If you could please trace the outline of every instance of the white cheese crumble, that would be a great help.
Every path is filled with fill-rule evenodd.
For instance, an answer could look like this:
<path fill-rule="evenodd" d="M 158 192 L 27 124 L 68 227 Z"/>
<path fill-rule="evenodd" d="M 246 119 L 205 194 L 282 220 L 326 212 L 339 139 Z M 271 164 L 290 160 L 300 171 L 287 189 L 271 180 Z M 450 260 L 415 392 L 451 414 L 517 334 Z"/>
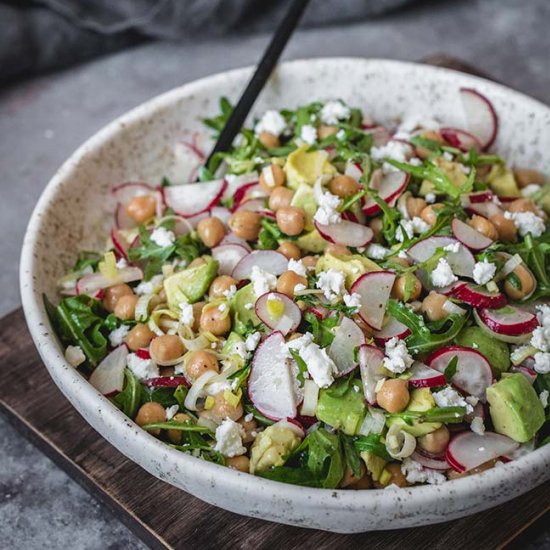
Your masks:
<path fill-rule="evenodd" d="M 446 151 L 445 151 L 442 156 L 444 160 L 449 161 L 449 162 L 453 161 L 453 155 L 450 153 Z"/>
<path fill-rule="evenodd" d="M 381 260 L 385 258 L 389 253 L 390 255 L 390 250 L 381 245 L 374 243 L 368 245 L 366 252 L 367 257 L 377 260 Z"/>
<path fill-rule="evenodd" d="M 228 305 L 225 303 L 223 302 L 219 304 L 218 309 L 219 311 L 223 313 L 224 312 L 228 309 Z"/>
<path fill-rule="evenodd" d="M 172 420 L 179 410 L 179 406 L 180 405 L 176 404 L 169 407 L 166 407 L 166 420 L 168 421 Z"/>
<path fill-rule="evenodd" d="M 259 297 L 264 294 L 276 288 L 277 280 L 276 276 L 266 271 L 255 265 L 252 268 L 250 277 L 256 297 Z"/>
<path fill-rule="evenodd" d="M 459 252 L 461 247 L 461 243 L 459 242 L 454 242 L 456 243 L 451 243 L 442 248 L 444 249 L 443 250 L 450 253 L 457 253 Z"/>
<path fill-rule="evenodd" d="M 154 276 L 148 281 L 142 281 L 134 288 L 134 292 L 138 295 L 142 295 L 149 294 L 153 293 L 156 288 L 161 286 L 163 280 L 163 276 L 159 274 Z"/>
<path fill-rule="evenodd" d="M 245 436 L 245 431 L 241 425 L 228 418 L 226 418 L 216 429 L 215 435 L 216 443 L 213 449 L 227 457 L 233 457 L 241 455 L 245 453 L 246 449 L 243 445 L 243 439 Z"/>
<path fill-rule="evenodd" d="M 414 230 L 413 225 L 411 220 L 401 220 L 399 226 L 396 231 L 395 236 L 396 240 L 403 243 L 406 238 L 409 239 L 413 238 L 414 234 Z"/>
<path fill-rule="evenodd" d="M 475 282 L 480 285 L 484 285 L 493 279 L 496 272 L 496 265 L 490 262 L 486 258 L 481 262 L 476 262 L 473 269 L 473 277 Z"/>
<path fill-rule="evenodd" d="M 535 364 L 534 362 L 534 369 L 537 373 L 542 374 L 546 374 L 550 373 L 550 353 L 539 352 L 534 355 Z"/>
<path fill-rule="evenodd" d="M 340 141 L 341 141 L 345 140 L 346 136 L 345 130 L 341 129 L 335 134 L 335 137 Z"/>
<path fill-rule="evenodd" d="M 110 343 L 113 348 L 121 345 L 122 344 L 130 329 L 130 327 L 126 325 L 122 325 L 110 332 L 108 337 Z"/>
<path fill-rule="evenodd" d="M 267 132 L 276 136 L 278 136 L 285 130 L 286 126 L 286 122 L 284 118 L 278 111 L 274 110 L 267 110 L 258 122 L 255 127 L 255 132 L 257 136 L 263 132 Z"/>
<path fill-rule="evenodd" d="M 478 416 L 474 417 L 470 425 L 470 430 L 479 435 L 484 435 L 485 431 L 485 426 L 482 418 Z"/>
<path fill-rule="evenodd" d="M 547 408 L 549 399 L 550 393 L 548 390 L 544 390 L 539 394 L 539 398 L 544 409 L 546 409 Z"/>
<path fill-rule="evenodd" d="M 436 199 L 436 195 L 433 193 L 427 193 L 425 196 L 425 200 L 427 204 L 431 204 L 435 203 Z"/>
<path fill-rule="evenodd" d="M 440 128 L 440 123 L 432 114 L 424 110 L 419 110 L 416 108 L 415 110 L 407 113 L 403 116 L 401 122 L 397 128 L 397 132 L 404 133 L 410 133 L 417 129 L 427 129 L 436 130 Z"/>
<path fill-rule="evenodd" d="M 225 298 L 229 300 L 231 300 L 234 296 L 237 291 L 237 289 L 236 285 L 232 284 L 234 285 L 230 285 L 229 289 L 226 290 L 222 293 Z"/>
<path fill-rule="evenodd" d="M 543 352 L 550 352 L 550 307 L 546 303 L 541 305 L 537 306 L 537 319 L 540 325 L 533 332 L 530 344 Z M 542 366 L 544 361 L 541 356 L 540 362 Z"/>
<path fill-rule="evenodd" d="M 157 366 L 149 359 L 144 359 L 140 358 L 137 354 L 133 353 L 129 353 L 126 360 L 127 366 L 134 375 L 140 380 L 145 379 L 153 378 L 159 376 L 159 371 Z"/>
<path fill-rule="evenodd" d="M 320 112 L 320 117 L 323 123 L 329 125 L 333 125 L 337 124 L 340 120 L 344 120 L 350 117 L 351 112 L 349 108 L 342 101 L 336 100 L 338 101 L 330 101 L 326 103 L 323 107 Z"/>
<path fill-rule="evenodd" d="M 247 351 L 254 351 L 257 347 L 261 339 L 261 333 L 259 332 L 255 332 L 253 333 L 252 333 L 246 338 L 245 343 L 245 347 Z"/>
<path fill-rule="evenodd" d="M 385 350 L 384 367 L 388 370 L 394 373 L 399 374 L 410 368 L 414 361 L 410 355 L 404 341 L 396 337 L 393 337 L 385 343 Z"/>
<path fill-rule="evenodd" d="M 295 295 L 300 292 L 306 289 L 307 288 L 306 285 L 302 284 L 303 283 L 299 283 L 295 285 L 293 290 Z"/>
<path fill-rule="evenodd" d="M 473 406 L 465 400 L 465 398 L 450 386 L 446 386 L 445 388 L 439 391 L 432 394 L 436 404 L 439 407 L 465 407 L 467 413 L 473 412 Z"/>
<path fill-rule="evenodd" d="M 179 321 L 184 325 L 191 326 L 194 322 L 194 315 L 193 308 L 192 304 L 187 303 L 183 302 L 179 304 L 180 312 Z"/>
<path fill-rule="evenodd" d="M 432 227 L 421 218 L 417 216 L 414 216 L 411 221 L 412 225 L 413 232 L 416 234 L 422 234 L 429 230 Z"/>
<path fill-rule="evenodd" d="M 536 184 L 528 184 L 526 187 L 522 188 L 520 192 L 523 197 L 530 197 L 534 195 L 540 191 L 541 187 L 540 185 Z"/>
<path fill-rule="evenodd" d="M 351 308 L 355 308 L 357 309 L 361 308 L 361 296 L 357 293 L 353 293 L 351 294 L 346 294 L 343 296 L 343 300 L 346 306 Z"/>
<path fill-rule="evenodd" d="M 445 475 L 435 470 L 425 468 L 419 463 L 410 458 L 405 458 L 401 465 L 401 470 L 409 483 L 422 483 L 435 484 L 435 485 L 444 483 L 446 479 Z"/>
<path fill-rule="evenodd" d="M 78 346 L 69 345 L 65 351 L 65 358 L 72 367 L 76 367 L 85 362 L 86 358 L 85 354 L 84 354 L 82 349 Z"/>
<path fill-rule="evenodd" d="M 506 211 L 504 214 L 505 218 L 513 221 L 519 233 L 523 237 L 530 233 L 534 237 L 539 237 L 545 231 L 546 225 L 543 219 L 532 212 L 510 212 Z"/>
<path fill-rule="evenodd" d="M 310 144 L 315 143 L 317 136 L 317 131 L 315 127 L 311 125 L 302 125 L 300 133 L 300 137 L 305 143 Z"/>
<path fill-rule="evenodd" d="M 318 206 L 318 208 L 314 216 L 314 220 L 323 225 L 327 225 L 342 222 L 341 213 L 336 209 L 339 207 L 341 200 L 338 196 L 331 194 L 333 193 L 323 191 L 321 183 L 321 178 L 314 184 L 314 193 Z"/>
<path fill-rule="evenodd" d="M 250 421 L 254 420 L 254 415 L 251 413 L 249 413 L 244 416 L 244 421 L 247 422 L 252 422 Z"/>
<path fill-rule="evenodd" d="M 128 263 L 124 257 L 120 257 L 117 261 L 116 264 L 116 268 L 120 270 L 126 268 L 128 265 Z"/>
<path fill-rule="evenodd" d="M 157 228 L 151 233 L 150 238 L 154 243 L 161 247 L 166 247 L 171 246 L 174 242 L 176 238 L 174 232 L 168 230 L 163 226 Z"/>
<path fill-rule="evenodd" d="M 449 285 L 459 280 L 453 273 L 451 268 L 445 258 L 440 258 L 436 267 L 431 274 L 431 280 L 434 286 L 441 288 Z"/>
<path fill-rule="evenodd" d="M 307 273 L 307 272 L 306 268 L 302 262 L 302 260 L 295 260 L 291 258 L 288 262 L 288 266 L 287 267 L 288 271 L 292 271 L 301 276 L 306 277 Z"/>
<path fill-rule="evenodd" d="M 342 295 L 345 291 L 345 277 L 342 272 L 332 268 L 327 271 L 323 271 L 319 275 L 316 283 L 316 287 L 322 290 L 324 295 L 327 300 L 332 301 Z"/>
<path fill-rule="evenodd" d="M 411 152 L 411 148 L 408 144 L 401 141 L 391 140 L 387 143 L 379 147 L 371 147 L 371 156 L 373 160 L 380 162 L 384 161 L 386 159 L 391 159 L 400 162 L 407 162 L 408 159 Z M 385 162 L 382 167 L 384 173 L 400 170 Z"/>

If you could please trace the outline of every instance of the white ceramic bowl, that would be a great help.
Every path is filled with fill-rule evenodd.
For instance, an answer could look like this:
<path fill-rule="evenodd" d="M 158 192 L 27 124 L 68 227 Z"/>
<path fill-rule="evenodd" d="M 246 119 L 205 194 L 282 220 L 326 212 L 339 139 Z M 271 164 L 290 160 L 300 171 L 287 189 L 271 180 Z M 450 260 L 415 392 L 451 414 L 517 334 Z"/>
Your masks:
<path fill-rule="evenodd" d="M 205 78 L 157 97 L 116 120 L 80 147 L 49 182 L 32 215 L 24 242 L 20 271 L 22 300 L 29 329 L 40 354 L 55 383 L 85 419 L 115 447 L 152 474 L 208 502 L 235 512 L 278 522 L 345 533 L 416 526 L 450 520 L 494 506 L 523 493 L 550 477 L 550 444 L 518 460 L 472 477 L 452 481 L 440 486 L 422 486 L 397 490 L 349 491 L 313 489 L 278 483 L 247 475 L 182 454 L 141 430 L 98 392 L 64 360 L 63 352 L 44 311 L 42 292 L 55 299 L 55 282 L 73 263 L 78 249 L 95 245 L 92 228 L 97 227 L 108 188 L 115 183 L 130 180 L 159 182 L 171 160 L 172 146 L 177 134 L 204 131 L 199 119 L 216 113 L 221 94 L 235 100 L 250 75 L 249 67 Z M 550 108 L 500 85 L 449 70 L 393 61 L 334 58 L 288 62 L 279 67 L 256 105 L 256 114 L 273 107 L 292 107 L 318 99 L 340 98 L 373 113 L 383 123 L 412 109 L 437 115 L 448 126 L 461 126 L 457 89 L 461 86 L 474 87 L 493 101 L 501 122 L 495 149 L 514 163 L 550 171 Z"/>

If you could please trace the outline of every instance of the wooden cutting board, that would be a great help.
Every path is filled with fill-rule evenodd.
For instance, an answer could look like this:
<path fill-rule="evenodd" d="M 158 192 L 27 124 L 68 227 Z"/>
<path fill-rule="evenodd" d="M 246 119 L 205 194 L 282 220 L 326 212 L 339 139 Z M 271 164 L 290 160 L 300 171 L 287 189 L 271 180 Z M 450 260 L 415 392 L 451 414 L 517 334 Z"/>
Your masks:
<path fill-rule="evenodd" d="M 0 320 L 0 410 L 15 427 L 80 484 L 115 513 L 118 518 L 152 548 L 208 549 L 318 549 L 363 548 L 371 550 L 420 548 L 461 550 L 503 548 L 550 510 L 550 481 L 508 503 L 468 518 L 414 529 L 385 531 L 353 535 L 343 535 L 286 526 L 241 516 L 212 506 L 153 477 L 121 454 L 89 426 L 64 397 L 51 380 L 32 343 L 20 308 Z M 478 74 L 475 69 L 445 56 L 434 56 L 424 62 Z"/>

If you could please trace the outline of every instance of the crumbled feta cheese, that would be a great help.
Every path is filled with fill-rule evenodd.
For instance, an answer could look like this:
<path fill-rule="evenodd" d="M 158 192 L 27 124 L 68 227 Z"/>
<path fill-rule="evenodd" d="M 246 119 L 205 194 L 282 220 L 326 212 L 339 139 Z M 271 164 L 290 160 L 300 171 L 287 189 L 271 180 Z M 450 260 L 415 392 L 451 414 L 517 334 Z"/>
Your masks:
<path fill-rule="evenodd" d="M 306 363 L 308 371 L 314 381 L 319 387 L 324 388 L 328 387 L 334 382 L 334 375 L 337 371 L 337 367 L 331 358 L 327 354 L 326 350 L 321 348 L 314 342 L 311 334 L 307 333 L 297 339 L 289 341 L 287 345 L 289 349 L 296 350 L 301 358 Z"/>
<path fill-rule="evenodd" d="M 245 431 L 241 425 L 228 418 L 226 418 L 216 429 L 215 435 L 216 443 L 213 449 L 227 457 L 233 457 L 241 455 L 245 453 L 246 449 L 243 445 L 243 439 L 245 436 Z"/>
<path fill-rule="evenodd" d="M 544 326 L 550 326 L 550 306 L 546 304 L 536 305 L 537 314 L 537 318 L 540 324 Z"/>
<path fill-rule="evenodd" d="M 486 258 L 481 262 L 476 262 L 473 269 L 473 277 L 475 282 L 480 285 L 484 285 L 493 279 L 496 272 L 496 265 L 490 262 Z"/>
<path fill-rule="evenodd" d="M 479 435 L 484 435 L 485 431 L 485 426 L 482 418 L 478 416 L 474 417 L 470 425 L 470 430 Z"/>
<path fill-rule="evenodd" d="M 408 259 L 408 256 L 406 251 L 404 250 L 400 250 L 398 254 L 398 257 L 402 259 Z"/>
<path fill-rule="evenodd" d="M 307 288 L 306 285 L 302 284 L 303 283 L 299 283 L 295 285 L 293 290 L 295 295 L 301 292 Z"/>
<path fill-rule="evenodd" d="M 337 124 L 340 120 L 344 120 L 348 119 L 351 113 L 350 109 L 343 102 L 339 101 L 330 101 L 325 104 L 321 110 L 320 115 L 322 122 L 328 125 L 333 125 Z"/>
<path fill-rule="evenodd" d="M 391 372 L 398 374 L 402 373 L 412 365 L 414 361 L 410 355 L 404 341 L 396 337 L 393 337 L 385 343 L 385 350 L 384 367 Z"/>
<path fill-rule="evenodd" d="M 417 157 L 413 157 L 409 159 L 408 163 L 413 166 L 421 166 L 423 163 L 421 159 Z"/>
<path fill-rule="evenodd" d="M 543 407 L 543 408 L 547 408 L 549 399 L 550 393 L 548 390 L 544 390 L 539 394 L 539 398 Z"/>
<path fill-rule="evenodd" d="M 459 167 L 462 172 L 463 173 L 467 175 L 468 174 L 471 172 L 471 167 L 460 163 L 459 166 Z"/>
<path fill-rule="evenodd" d="M 361 307 L 361 296 L 357 293 L 353 293 L 351 294 L 346 294 L 343 296 L 343 300 L 346 306 L 358 309 Z"/>
<path fill-rule="evenodd" d="M 193 309 L 193 305 L 185 302 L 179 303 L 180 313 L 179 321 L 184 325 L 189 326 L 193 325 L 194 321 L 194 314 Z"/>
<path fill-rule="evenodd" d="M 163 280 L 163 276 L 159 274 L 154 276 L 148 281 L 142 281 L 134 288 L 134 292 L 138 295 L 142 295 L 149 294 L 153 293 L 156 288 L 161 286 Z"/>
<path fill-rule="evenodd" d="M 541 190 L 541 186 L 537 184 L 528 184 L 527 186 L 521 189 L 521 195 L 524 197 L 530 197 L 534 195 L 540 191 Z"/>
<path fill-rule="evenodd" d="M 431 204 L 435 203 L 436 199 L 436 195 L 433 193 L 427 193 L 425 196 L 425 200 L 427 204 Z"/>
<path fill-rule="evenodd" d="M 381 260 L 385 258 L 389 253 L 390 255 L 390 250 L 381 245 L 374 243 L 368 245 L 366 252 L 367 257 L 377 260 Z"/>
<path fill-rule="evenodd" d="M 254 332 L 247 337 L 245 341 L 245 346 L 247 351 L 254 351 L 257 347 L 261 339 L 261 333 L 259 332 Z"/>
<path fill-rule="evenodd" d="M 236 285 L 232 284 L 227 290 L 223 291 L 223 295 L 226 299 L 231 300 L 234 296 L 237 291 L 237 289 Z"/>
<path fill-rule="evenodd" d="M 254 304 L 252 303 L 246 303 L 244 306 L 245 310 L 250 310 L 254 308 Z"/>
<path fill-rule="evenodd" d="M 72 367 L 76 367 L 85 362 L 86 358 L 85 354 L 84 354 L 82 349 L 78 346 L 69 345 L 65 351 L 65 358 Z"/>
<path fill-rule="evenodd" d="M 124 257 L 120 257 L 117 261 L 116 264 L 116 268 L 120 270 L 126 268 L 128 265 L 128 263 Z"/>
<path fill-rule="evenodd" d="M 336 223 L 340 223 L 342 219 L 341 214 L 337 209 L 339 207 L 341 200 L 339 197 L 328 192 L 323 191 L 320 178 L 314 185 L 314 193 L 318 206 L 318 208 L 314 215 L 314 220 L 323 225 L 326 225 Z"/>
<path fill-rule="evenodd" d="M 255 131 L 256 135 L 266 132 L 278 136 L 285 130 L 286 126 L 286 122 L 284 118 L 278 111 L 274 110 L 267 110 L 258 122 L 255 127 Z"/>
<path fill-rule="evenodd" d="M 244 421 L 246 422 L 250 422 L 254 419 L 254 415 L 251 413 L 249 413 L 244 416 Z"/>
<path fill-rule="evenodd" d="M 166 407 L 166 420 L 168 421 L 172 420 L 179 410 L 179 406 L 180 405 L 176 404 L 169 407 Z"/>
<path fill-rule="evenodd" d="M 534 369 L 537 373 L 542 374 L 546 374 L 550 373 L 550 353 L 539 352 L 534 355 L 535 364 L 534 365 Z"/>
<path fill-rule="evenodd" d="M 175 239 L 175 235 L 172 231 L 168 230 L 163 226 L 157 228 L 151 233 L 150 238 L 154 243 L 161 247 L 166 247 L 170 246 L 174 243 Z"/>
<path fill-rule="evenodd" d="M 459 280 L 453 273 L 451 268 L 445 258 L 440 258 L 436 267 L 431 274 L 431 280 L 434 286 L 442 288 L 447 286 Z"/>
<path fill-rule="evenodd" d="M 474 407 L 478 404 L 479 400 L 477 397 L 469 395 L 471 396 L 465 396 L 465 401 L 473 407 Z M 473 345 L 472 347 L 474 347 Z"/>
<path fill-rule="evenodd" d="M 301 276 L 306 277 L 307 273 L 306 268 L 302 262 L 302 260 L 295 260 L 291 258 L 288 262 L 288 266 L 287 267 L 288 271 L 292 271 Z"/>
<path fill-rule="evenodd" d="M 336 139 L 340 140 L 338 141 L 342 141 L 346 138 L 346 134 L 344 130 L 342 129 L 340 129 L 335 135 Z"/>
<path fill-rule="evenodd" d="M 432 227 L 421 218 L 416 216 L 411 219 L 413 232 L 416 234 L 422 234 L 429 230 Z"/>
<path fill-rule="evenodd" d="M 240 356 L 243 360 L 247 360 L 249 355 L 246 346 L 245 342 L 240 341 L 235 343 L 233 348 L 235 353 Z"/>
<path fill-rule="evenodd" d="M 442 156 L 444 160 L 449 161 L 449 162 L 453 161 L 453 155 L 450 153 L 446 151 L 444 151 Z"/>
<path fill-rule="evenodd" d="M 223 313 L 224 312 L 228 309 L 228 307 L 226 303 L 223 302 L 219 304 L 218 309 L 219 311 Z"/>
<path fill-rule="evenodd" d="M 159 376 L 159 371 L 157 366 L 149 359 L 144 359 L 140 358 L 137 354 L 133 353 L 129 353 L 126 360 L 127 366 L 134 375 L 140 380 L 145 379 L 153 378 Z"/>
<path fill-rule="evenodd" d="M 209 396 L 215 396 L 218 394 L 227 390 L 231 390 L 231 385 L 230 381 L 226 380 L 221 380 L 223 381 L 212 382 L 206 385 L 204 389 L 204 393 Z"/>
<path fill-rule="evenodd" d="M 316 287 L 322 290 L 324 295 L 327 300 L 332 301 L 343 294 L 345 291 L 345 277 L 343 273 L 335 269 L 329 269 L 328 271 L 324 271 L 319 274 L 316 284 Z"/>
<path fill-rule="evenodd" d="M 413 225 L 411 220 L 400 220 L 400 224 L 395 233 L 396 240 L 400 242 L 404 242 L 405 238 L 409 239 L 413 238 L 414 234 L 414 230 Z"/>
<path fill-rule="evenodd" d="M 402 120 L 397 129 L 397 132 L 401 132 L 410 133 L 417 129 L 427 129 L 436 130 L 440 128 L 440 124 L 437 119 L 432 116 L 432 114 L 425 111 L 419 110 L 416 108 L 415 110 L 405 114 L 402 118 Z"/>
<path fill-rule="evenodd" d="M 277 280 L 276 276 L 266 271 L 255 265 L 252 268 L 250 277 L 256 297 L 259 297 L 264 294 L 276 288 Z"/>
<path fill-rule="evenodd" d="M 537 307 L 537 319 L 540 325 L 533 331 L 530 344 L 543 352 L 550 352 L 550 306 L 543 304 L 538 306 Z M 541 357 L 541 365 L 543 361 Z"/>
<path fill-rule="evenodd" d="M 130 329 L 130 327 L 126 325 L 122 325 L 112 331 L 111 331 L 108 337 L 110 343 L 113 348 L 121 345 L 122 344 Z"/>
<path fill-rule="evenodd" d="M 317 131 L 315 127 L 311 125 L 305 125 L 301 127 L 300 137 L 305 143 L 310 144 L 315 143 L 317 136 Z"/>
<path fill-rule="evenodd" d="M 399 162 L 407 162 L 411 152 L 411 148 L 408 144 L 401 141 L 391 140 L 387 143 L 379 147 L 371 147 L 371 156 L 373 160 L 381 162 L 388 158 Z M 385 173 L 398 170 L 398 169 L 384 162 L 383 169 Z"/>
<path fill-rule="evenodd" d="M 467 413 L 473 412 L 473 406 L 465 400 L 465 398 L 450 386 L 446 386 L 444 389 L 439 391 L 432 394 L 436 403 L 438 407 L 465 407 Z"/>
<path fill-rule="evenodd" d="M 513 221 L 519 233 L 523 237 L 530 233 L 534 237 L 539 237 L 546 230 L 546 225 L 543 219 L 532 212 L 510 212 L 506 211 L 504 214 L 505 218 Z"/>
<path fill-rule="evenodd" d="M 405 458 L 401 465 L 401 470 L 409 483 L 417 483 L 440 484 L 446 481 L 446 476 L 436 470 L 426 469 L 419 463 L 410 458 Z"/>
<path fill-rule="evenodd" d="M 459 252 L 461 247 L 461 243 L 460 242 L 456 242 L 447 245 L 442 249 L 445 251 L 451 253 L 457 253 Z"/>

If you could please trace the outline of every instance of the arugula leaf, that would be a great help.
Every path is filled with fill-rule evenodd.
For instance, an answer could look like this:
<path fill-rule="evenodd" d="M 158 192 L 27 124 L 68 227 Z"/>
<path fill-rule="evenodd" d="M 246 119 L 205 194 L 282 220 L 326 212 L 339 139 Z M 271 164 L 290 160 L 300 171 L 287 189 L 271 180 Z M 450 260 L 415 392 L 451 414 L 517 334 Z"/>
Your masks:
<path fill-rule="evenodd" d="M 78 256 L 77 260 L 72 271 L 79 272 L 90 266 L 94 270 L 96 270 L 99 263 L 102 259 L 103 255 L 96 252 L 90 251 L 81 251 Z"/>
<path fill-rule="evenodd" d="M 274 424 L 275 422 L 265 416 L 256 409 L 252 403 L 244 401 L 244 409 L 247 414 L 252 414 L 255 420 L 259 423 L 264 426 L 269 426 Z"/>
<path fill-rule="evenodd" d="M 307 365 L 303 359 L 300 356 L 297 350 L 289 349 L 290 354 L 296 363 L 298 367 L 298 371 L 297 378 L 302 386 L 305 380 L 305 375 L 307 371 Z"/>
<path fill-rule="evenodd" d="M 451 381 L 453 377 L 456 373 L 458 364 L 458 355 L 456 355 L 452 357 L 444 371 L 444 375 L 447 382 L 447 383 L 451 383 Z"/>
<path fill-rule="evenodd" d="M 112 398 L 112 401 L 124 414 L 133 419 L 137 413 L 139 407 L 142 401 L 142 394 L 143 388 L 138 380 L 129 369 L 125 369 L 125 384 L 124 389 Z"/>
<path fill-rule="evenodd" d="M 315 342 L 321 347 L 324 348 L 330 345 L 334 338 L 334 334 L 333 330 L 339 323 L 339 315 L 330 315 L 320 320 L 316 315 L 309 311 L 304 312 L 304 320 L 310 325 L 312 334 Z"/>
<path fill-rule="evenodd" d="M 174 398 L 182 410 L 184 407 L 184 403 L 188 392 L 188 388 L 187 387 L 183 385 L 179 385 L 174 391 Z"/>
<path fill-rule="evenodd" d="M 225 126 L 233 110 L 233 107 L 227 98 L 228 97 L 222 97 L 219 104 L 220 114 L 216 116 L 209 118 L 205 118 L 201 121 L 208 127 L 214 131 L 214 136 L 218 136 Z"/>
<path fill-rule="evenodd" d="M 169 407 L 179 403 L 174 394 L 175 390 L 174 388 L 162 387 L 155 388 L 143 387 L 142 396 L 142 403 L 149 402 L 156 402 L 160 404 L 164 407 Z"/>
<path fill-rule="evenodd" d="M 347 466 L 351 471 L 355 477 L 359 478 L 361 475 L 361 458 L 355 446 L 354 441 L 355 439 L 340 432 L 341 445 L 342 447 L 344 457 L 344 461 Z"/>
<path fill-rule="evenodd" d="M 372 433 L 366 436 L 356 436 L 354 439 L 354 446 L 358 453 L 369 452 L 387 461 L 393 460 L 387 451 L 385 444 L 381 440 L 381 435 L 374 433 Z"/>
<path fill-rule="evenodd" d="M 419 423 L 429 422 L 452 423 L 461 423 L 463 420 L 466 413 L 466 407 L 434 407 L 426 411 L 408 411 L 408 410 L 398 413 L 393 413 L 387 414 L 387 418 L 400 418 L 410 425 L 413 421 Z"/>

